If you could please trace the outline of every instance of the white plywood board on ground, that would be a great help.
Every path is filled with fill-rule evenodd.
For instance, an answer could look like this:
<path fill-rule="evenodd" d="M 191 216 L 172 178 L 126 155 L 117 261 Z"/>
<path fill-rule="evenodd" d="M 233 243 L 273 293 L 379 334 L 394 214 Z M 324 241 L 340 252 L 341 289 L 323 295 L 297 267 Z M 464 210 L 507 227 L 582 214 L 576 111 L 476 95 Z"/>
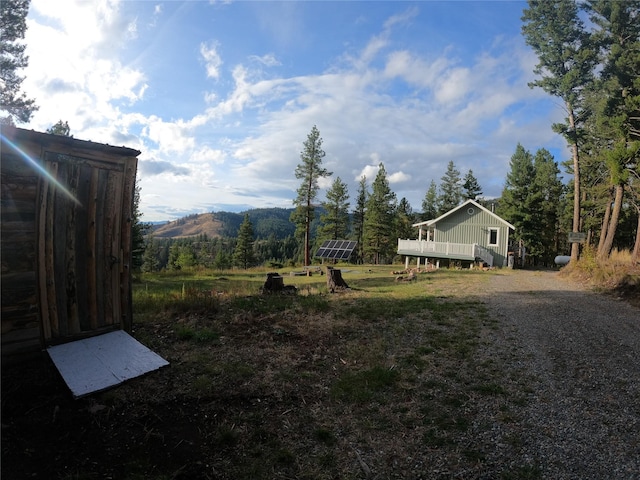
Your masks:
<path fill-rule="evenodd" d="M 169 364 L 167 361 L 122 330 L 118 330 L 105 334 L 50 347 L 47 350 L 50 356 L 75 398 L 77 398 L 112 387 L 128 380 L 158 369 Z"/>

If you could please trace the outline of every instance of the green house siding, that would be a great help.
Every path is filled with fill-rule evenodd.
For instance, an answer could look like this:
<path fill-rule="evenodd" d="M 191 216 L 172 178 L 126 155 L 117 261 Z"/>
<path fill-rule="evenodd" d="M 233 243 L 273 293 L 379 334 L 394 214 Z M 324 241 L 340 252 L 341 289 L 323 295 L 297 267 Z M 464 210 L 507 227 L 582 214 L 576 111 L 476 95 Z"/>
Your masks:
<path fill-rule="evenodd" d="M 445 258 L 463 260 L 477 260 L 481 258 L 495 266 L 506 266 L 510 231 L 515 227 L 472 200 L 468 201 L 435 219 L 414 224 L 419 230 L 418 240 L 398 240 L 398 254 L 410 257 Z M 481 247 L 492 255 L 493 259 L 483 253 L 482 249 L 478 250 L 477 246 Z"/>
<path fill-rule="evenodd" d="M 508 227 L 493 215 L 486 211 L 473 206 L 463 208 L 438 222 L 435 226 L 433 240 L 437 242 L 446 242 L 466 244 L 472 244 L 476 243 L 491 251 L 494 257 L 494 265 L 499 266 L 506 265 L 506 256 L 508 237 Z M 497 229 L 497 245 L 489 245 L 491 229 Z"/>

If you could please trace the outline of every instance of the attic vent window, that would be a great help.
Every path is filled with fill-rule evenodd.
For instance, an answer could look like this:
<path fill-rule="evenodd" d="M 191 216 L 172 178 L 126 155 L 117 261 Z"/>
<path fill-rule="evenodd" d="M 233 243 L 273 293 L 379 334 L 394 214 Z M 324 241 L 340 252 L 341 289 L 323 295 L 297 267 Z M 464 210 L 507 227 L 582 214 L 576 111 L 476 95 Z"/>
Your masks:
<path fill-rule="evenodd" d="M 467 211 L 468 215 L 473 215 L 475 210 L 473 209 L 475 208 L 470 207 Z"/>

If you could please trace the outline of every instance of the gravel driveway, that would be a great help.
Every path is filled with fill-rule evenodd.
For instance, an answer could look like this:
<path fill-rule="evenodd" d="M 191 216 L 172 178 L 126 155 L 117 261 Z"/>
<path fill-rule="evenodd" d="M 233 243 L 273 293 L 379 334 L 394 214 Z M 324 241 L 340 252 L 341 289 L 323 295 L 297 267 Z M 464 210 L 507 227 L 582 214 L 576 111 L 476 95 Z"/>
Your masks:
<path fill-rule="evenodd" d="M 512 423 L 496 425 L 496 430 L 486 434 L 486 441 L 495 443 L 495 461 L 514 462 L 532 465 L 532 478 L 558 479 L 640 479 L 640 310 L 615 299 L 594 293 L 551 272 L 525 271 L 496 273 L 491 279 L 490 296 L 483 298 L 493 316 L 498 319 L 500 326 L 492 335 L 487 354 L 499 358 L 505 369 L 505 382 L 516 382 L 528 395 L 520 410 L 512 413 L 514 418 Z"/>

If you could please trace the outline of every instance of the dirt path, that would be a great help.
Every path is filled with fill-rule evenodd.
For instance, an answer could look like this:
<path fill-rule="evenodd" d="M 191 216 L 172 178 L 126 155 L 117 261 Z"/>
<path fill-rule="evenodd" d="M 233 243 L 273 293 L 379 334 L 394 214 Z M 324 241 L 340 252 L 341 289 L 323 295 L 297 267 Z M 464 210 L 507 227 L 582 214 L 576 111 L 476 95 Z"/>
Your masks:
<path fill-rule="evenodd" d="M 521 454 L 532 459 L 539 467 L 542 478 L 567 479 L 623 479 L 640 478 L 640 310 L 621 301 L 591 292 L 550 272 L 513 271 L 492 276 L 489 297 L 484 299 L 493 314 L 498 317 L 501 327 L 495 334 L 496 345 L 503 353 L 508 371 L 521 372 L 520 381 L 530 378 L 531 399 L 523 408 L 513 426 L 522 440 Z"/>

